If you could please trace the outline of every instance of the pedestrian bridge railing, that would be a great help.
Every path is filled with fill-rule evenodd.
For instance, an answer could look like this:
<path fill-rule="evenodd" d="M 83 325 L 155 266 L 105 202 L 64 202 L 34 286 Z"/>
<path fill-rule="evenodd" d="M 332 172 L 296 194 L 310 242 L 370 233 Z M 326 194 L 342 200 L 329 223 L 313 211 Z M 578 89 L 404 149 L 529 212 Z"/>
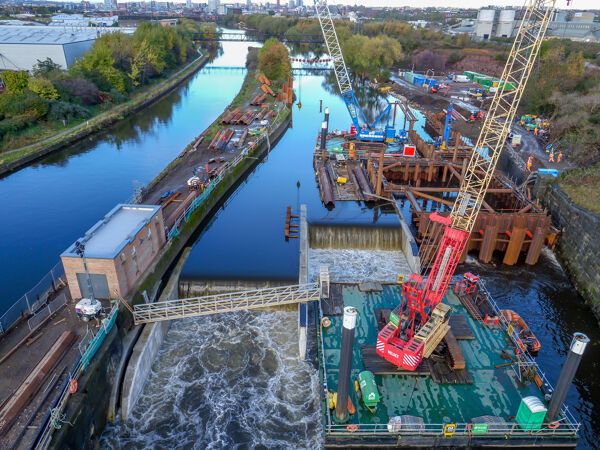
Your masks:
<path fill-rule="evenodd" d="M 147 323 L 235 311 L 239 311 L 274 306 L 298 303 L 316 300 L 320 299 L 320 287 L 318 283 L 309 283 L 296 285 L 268 288 L 183 299 L 170 300 L 152 303 L 134 305 L 133 313 L 135 324 Z"/>

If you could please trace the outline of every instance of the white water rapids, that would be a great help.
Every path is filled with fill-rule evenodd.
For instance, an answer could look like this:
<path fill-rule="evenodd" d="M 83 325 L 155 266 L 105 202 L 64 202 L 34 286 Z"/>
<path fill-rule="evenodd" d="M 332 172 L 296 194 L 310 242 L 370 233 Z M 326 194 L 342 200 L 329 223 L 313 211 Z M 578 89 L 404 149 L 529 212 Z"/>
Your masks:
<path fill-rule="evenodd" d="M 167 334 L 142 393 L 128 421 L 118 420 L 108 424 L 102 435 L 100 448 L 126 449 L 169 448 L 209 449 L 317 448 L 322 447 L 322 428 L 320 418 L 318 375 L 312 364 L 298 360 L 297 311 L 273 311 L 265 312 L 232 313 L 175 321 Z"/>

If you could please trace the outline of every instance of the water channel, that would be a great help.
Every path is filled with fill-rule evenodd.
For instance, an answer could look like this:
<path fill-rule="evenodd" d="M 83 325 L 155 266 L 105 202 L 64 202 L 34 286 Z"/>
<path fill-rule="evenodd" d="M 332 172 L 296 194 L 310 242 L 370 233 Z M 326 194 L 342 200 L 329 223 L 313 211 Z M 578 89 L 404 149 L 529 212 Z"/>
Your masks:
<path fill-rule="evenodd" d="M 196 136 L 200 134 L 223 110 L 238 92 L 246 71 L 221 69 L 216 76 L 211 66 L 243 66 L 247 49 L 252 43 L 225 42 L 223 46 L 224 52 L 192 78 L 174 91 L 133 116 L 125 119 L 105 131 L 40 160 L 34 164 L 0 180 L 0 228 L 0 246 L 2 253 L 0 260 L 0 284 L 3 288 L 0 304 L 0 315 L 5 310 L 57 263 L 60 253 L 120 202 L 125 202 L 133 196 L 134 188 L 148 183 Z"/>
<path fill-rule="evenodd" d="M 184 447 L 189 448 L 315 448 L 321 444 L 318 402 L 318 376 L 311 366 L 297 360 L 296 311 L 227 314 L 223 316 L 176 321 L 169 331 L 140 399 L 129 420 L 110 423 L 102 436 L 102 448 Z M 2 311 L 57 262 L 58 255 L 118 202 L 126 201 L 133 191 L 133 182 L 147 183 L 222 111 L 240 88 L 245 72 L 206 68 L 157 103 L 100 134 L 0 180 L 1 243 L 0 278 L 4 291 L 0 305 Z M 321 206 L 312 168 L 312 152 L 320 122 L 319 101 L 331 108 L 331 128 L 348 128 L 348 118 L 342 101 L 322 75 L 303 75 L 294 81 L 303 105 L 300 110 L 294 105 L 293 126 L 228 201 L 196 239 L 182 276 L 209 278 L 265 278 L 295 279 L 297 272 L 297 241 L 284 242 L 282 231 L 286 205 L 296 209 L 302 202 L 308 205 L 309 220 L 321 222 L 349 221 L 367 224 L 390 224 L 394 216 L 354 203 L 340 204 L 330 212 Z M 556 382 L 573 331 L 584 331 L 592 340 L 567 400 L 576 417 L 584 423 L 580 448 L 595 448 L 595 436 L 600 435 L 600 380 L 595 376 L 599 359 L 600 331 L 596 320 L 575 291 L 551 253 L 544 252 L 537 267 L 482 265 L 470 259 L 463 269 L 481 274 L 502 307 L 511 307 L 524 317 L 543 345 L 538 360 L 552 382 Z M 241 66 L 249 43 L 223 43 L 224 54 L 211 63 L 215 66 Z"/>

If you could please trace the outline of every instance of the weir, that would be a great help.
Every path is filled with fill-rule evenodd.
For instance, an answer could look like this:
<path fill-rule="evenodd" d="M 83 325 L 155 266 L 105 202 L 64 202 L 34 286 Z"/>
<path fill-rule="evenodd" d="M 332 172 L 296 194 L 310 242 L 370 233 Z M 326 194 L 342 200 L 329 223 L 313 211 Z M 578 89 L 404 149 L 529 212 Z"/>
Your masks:
<path fill-rule="evenodd" d="M 349 249 L 372 250 L 402 250 L 402 241 L 406 238 L 400 226 L 374 227 L 351 225 L 335 224 L 337 225 L 309 225 L 309 245 L 311 248 L 324 249 Z"/>

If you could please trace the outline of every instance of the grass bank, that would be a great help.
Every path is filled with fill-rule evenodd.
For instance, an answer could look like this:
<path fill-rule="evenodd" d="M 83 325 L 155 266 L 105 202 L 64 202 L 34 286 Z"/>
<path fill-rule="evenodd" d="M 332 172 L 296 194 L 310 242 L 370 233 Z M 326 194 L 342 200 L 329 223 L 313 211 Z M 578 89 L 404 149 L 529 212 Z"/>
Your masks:
<path fill-rule="evenodd" d="M 588 168 L 576 169 L 564 172 L 560 176 L 557 182 L 560 188 L 570 197 L 572 201 L 584 208 L 596 213 L 600 213 L 600 165 Z"/>
<path fill-rule="evenodd" d="M 63 130 L 52 136 L 36 143 L 22 148 L 8 151 L 0 154 L 0 175 L 17 170 L 27 165 L 41 157 L 58 150 L 81 139 L 104 129 L 109 125 L 123 119 L 126 116 L 157 100 L 172 90 L 202 67 L 208 60 L 208 55 L 202 55 L 167 79 L 138 94 L 130 100 L 114 107 L 91 118 L 83 121 L 77 125 Z"/>

